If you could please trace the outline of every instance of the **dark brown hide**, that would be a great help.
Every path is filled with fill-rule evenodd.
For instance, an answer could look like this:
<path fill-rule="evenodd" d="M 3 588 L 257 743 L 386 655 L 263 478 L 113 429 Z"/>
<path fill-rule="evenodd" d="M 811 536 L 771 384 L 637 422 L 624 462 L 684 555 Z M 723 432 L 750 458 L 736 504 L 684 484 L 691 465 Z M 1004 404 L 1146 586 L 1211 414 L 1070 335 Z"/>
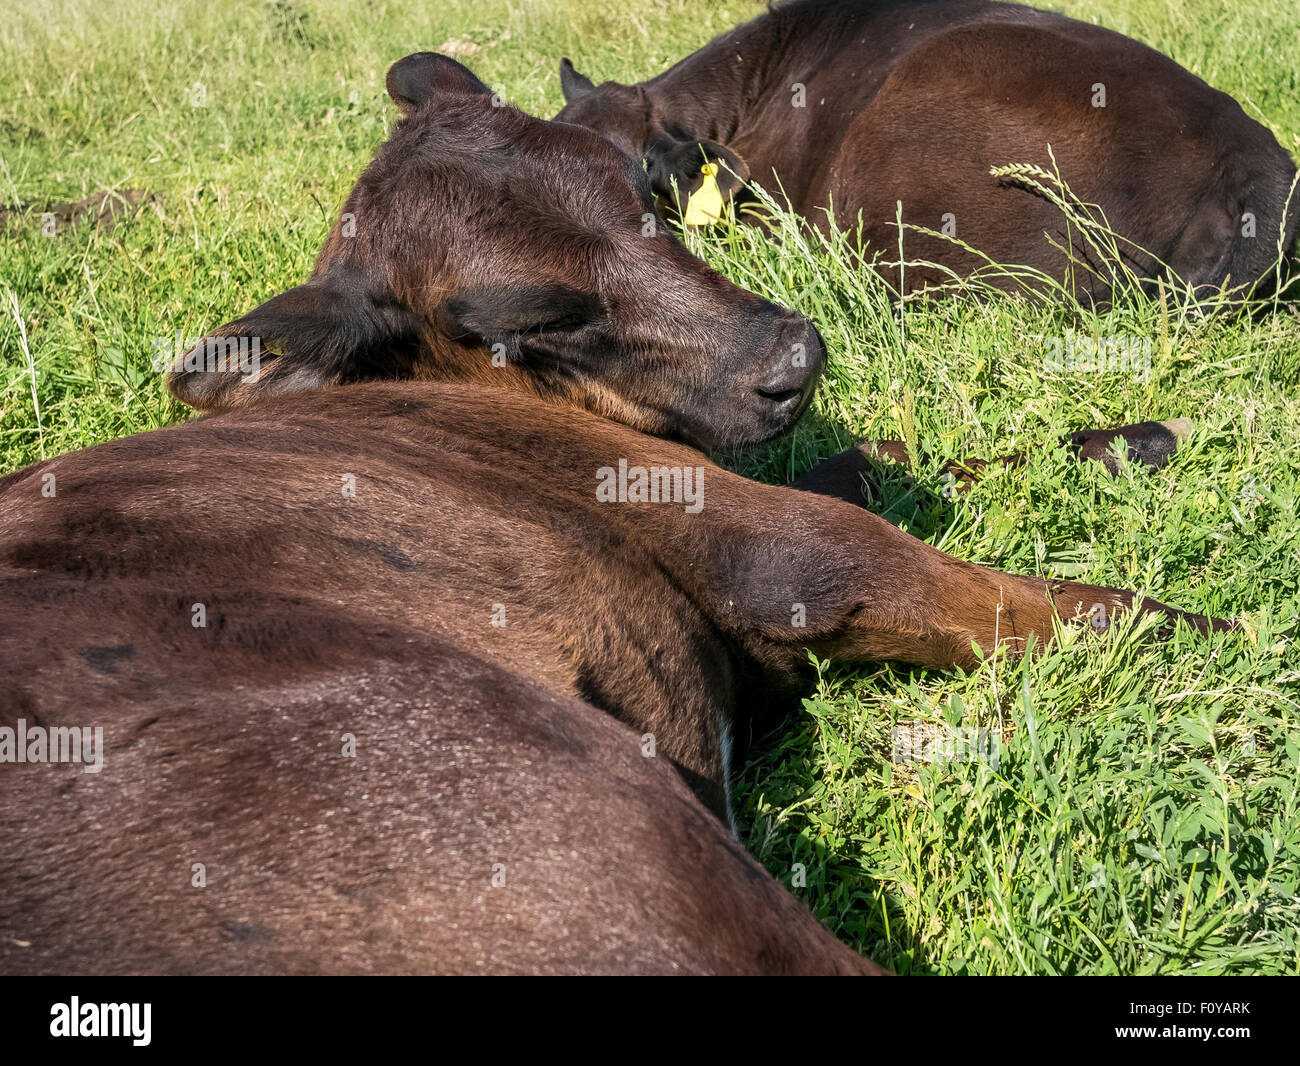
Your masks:
<path fill-rule="evenodd" d="M 1127 265 L 1142 279 L 1162 276 L 1166 267 L 1202 293 L 1251 285 L 1271 274 L 1279 240 L 1289 249 L 1300 209 L 1299 195 L 1282 218 L 1296 166 L 1272 134 L 1231 99 L 1149 47 L 1111 31 L 1049 12 L 982 0 L 795 0 L 728 32 L 664 72 L 638 85 L 593 84 L 564 61 L 561 72 L 567 105 L 556 117 L 600 131 L 627 153 L 646 155 L 652 172 L 669 167 L 685 192 L 699 185 L 700 152 L 743 172 L 821 227 L 831 206 L 842 227 L 861 222 L 871 251 L 897 261 L 896 204 L 901 201 L 903 222 L 952 235 L 1003 264 L 1029 265 L 1060 279 L 1081 298 L 1110 299 L 1111 277 L 1054 204 L 1015 180 L 992 177 L 989 168 L 1022 163 L 1060 172 L 1080 204 L 1095 205 L 1118 235 Z M 983 262 L 949 241 L 910 231 L 904 237 L 904 256 L 967 274 Z M 909 291 L 949 279 L 943 270 L 890 268 L 885 276 Z M 1081 264 L 1069 269 L 1063 248 L 1071 248 Z"/>

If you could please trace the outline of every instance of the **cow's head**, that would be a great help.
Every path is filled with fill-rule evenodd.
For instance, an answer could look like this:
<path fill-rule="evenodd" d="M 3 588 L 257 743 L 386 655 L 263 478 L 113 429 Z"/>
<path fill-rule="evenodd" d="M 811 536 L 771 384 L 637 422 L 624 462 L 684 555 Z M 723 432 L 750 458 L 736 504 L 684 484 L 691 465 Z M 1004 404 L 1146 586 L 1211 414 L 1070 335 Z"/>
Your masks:
<path fill-rule="evenodd" d="M 373 378 L 466 380 L 520 388 L 594 411 L 645 431 L 710 447 L 755 442 L 788 430 L 810 398 L 826 354 L 809 321 L 733 285 L 690 254 L 656 215 L 650 182 L 640 163 L 589 129 L 537 119 L 500 103 L 468 69 L 440 55 L 420 52 L 397 63 L 388 73 L 388 91 L 405 116 L 352 191 L 309 279 L 224 327 L 174 364 L 167 381 L 175 396 L 202 410 L 247 404 L 262 395 Z M 237 355 L 239 338 L 260 354 L 255 370 L 234 358 L 221 367 L 225 347 Z"/>
<path fill-rule="evenodd" d="M 666 209 L 684 208 L 703 180 L 702 167 L 706 162 L 717 163 L 717 182 L 724 199 L 731 199 L 751 177 L 747 163 L 733 150 L 715 141 L 694 137 L 642 86 L 628 86 L 610 80 L 597 86 L 564 58 L 560 66 L 561 87 L 566 103 L 555 120 L 580 125 L 600 133 L 633 158 L 643 159 L 652 188 Z"/>

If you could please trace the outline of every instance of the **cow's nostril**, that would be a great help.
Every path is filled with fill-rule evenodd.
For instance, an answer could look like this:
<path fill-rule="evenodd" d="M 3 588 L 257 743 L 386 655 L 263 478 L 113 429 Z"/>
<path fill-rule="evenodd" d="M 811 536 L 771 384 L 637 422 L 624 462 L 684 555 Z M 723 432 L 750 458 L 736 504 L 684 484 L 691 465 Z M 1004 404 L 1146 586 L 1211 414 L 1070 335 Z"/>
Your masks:
<path fill-rule="evenodd" d="M 773 403 L 780 404 L 803 397 L 803 388 L 771 389 L 760 388 L 756 390 L 759 395 Z"/>
<path fill-rule="evenodd" d="M 763 399 L 777 404 L 781 404 L 802 399 L 816 383 L 820 366 L 820 360 L 811 367 L 803 363 L 792 363 L 783 357 L 775 368 L 770 369 L 766 375 L 753 385 L 755 393 Z"/>

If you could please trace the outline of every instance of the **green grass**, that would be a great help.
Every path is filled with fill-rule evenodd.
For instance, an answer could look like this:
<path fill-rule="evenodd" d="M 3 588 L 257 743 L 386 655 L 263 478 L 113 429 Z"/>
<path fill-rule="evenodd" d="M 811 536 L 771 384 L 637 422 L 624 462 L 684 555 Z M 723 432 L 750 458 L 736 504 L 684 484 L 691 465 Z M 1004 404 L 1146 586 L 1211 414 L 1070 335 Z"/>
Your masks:
<path fill-rule="evenodd" d="M 1101 640 L 1072 631 L 1040 658 L 990 661 L 968 676 L 891 667 L 822 666 L 817 692 L 746 769 L 739 794 L 750 847 L 845 940 L 899 971 L 935 973 L 1294 973 L 1300 970 L 1300 655 L 1296 645 L 1300 459 L 1300 316 L 1288 302 L 1255 319 L 1197 319 L 1171 293 L 1098 314 L 978 294 L 896 308 L 876 279 L 845 267 L 843 242 L 812 237 L 789 225 L 773 239 L 725 226 L 691 241 L 732 279 L 810 314 L 826 335 L 834 361 L 814 410 L 791 438 L 729 460 L 737 470 L 778 481 L 862 436 L 909 437 L 934 463 L 887 479 L 873 505 L 919 537 L 959 556 L 1005 569 L 1134 587 L 1184 608 L 1245 618 L 1241 635 L 1136 641 L 1127 622 Z M 0 473 L 40 458 L 186 417 L 149 368 L 153 337 L 201 334 L 304 278 L 340 202 L 394 119 L 381 89 L 387 64 L 410 51 L 456 42 L 478 74 L 525 109 L 547 116 L 559 108 L 557 60 L 564 53 L 596 78 L 641 79 L 760 8 L 749 2 L 599 5 L 573 0 L 451 0 L 431 5 L 300 0 L 290 4 L 21 0 L 0 26 L 0 202 L 30 209 L 0 231 Z M 1288 0 L 1250 0 L 1226 8 L 1213 0 L 1072 0 L 1064 10 L 1143 38 L 1232 95 L 1300 155 L 1300 24 Z M 1164 471 L 1115 477 L 1069 463 L 1051 444 L 1064 430 L 1178 416 L 1196 421 L 1195 437 Z M 918 721 L 936 729 L 1000 728 L 999 761 L 912 763 L 891 758 L 893 728 Z M 1149 375 L 1045 369 L 1044 350 L 1067 332 L 1150 342 Z M 156 198 L 107 233 L 85 222 L 42 237 L 39 209 L 110 188 L 145 188 Z M 967 496 L 945 500 L 936 459 L 1036 447 L 1025 470 L 996 469 Z"/>

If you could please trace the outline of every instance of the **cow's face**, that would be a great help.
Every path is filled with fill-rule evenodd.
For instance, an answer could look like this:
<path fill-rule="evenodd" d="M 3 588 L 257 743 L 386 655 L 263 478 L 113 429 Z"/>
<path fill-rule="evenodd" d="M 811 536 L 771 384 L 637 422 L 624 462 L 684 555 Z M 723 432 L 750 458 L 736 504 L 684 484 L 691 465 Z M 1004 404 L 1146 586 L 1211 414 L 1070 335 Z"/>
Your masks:
<path fill-rule="evenodd" d="M 202 410 L 240 405 L 265 394 L 373 378 L 459 379 L 519 388 L 575 404 L 653 434 L 678 438 L 706 447 L 757 442 L 789 429 L 810 398 L 826 354 L 810 322 L 733 285 L 686 251 L 656 216 L 650 184 L 641 164 L 589 129 L 533 118 L 498 102 L 469 70 L 444 57 L 423 52 L 398 62 L 389 73 L 387 88 L 406 116 L 352 191 L 309 280 L 224 327 L 173 366 L 168 384 L 176 396 Z M 257 338 L 258 367 L 213 365 L 224 343 L 235 350 L 237 338 Z"/>
<path fill-rule="evenodd" d="M 560 62 L 561 86 L 566 103 L 555 120 L 576 124 L 600 133 L 632 158 L 642 159 L 653 190 L 666 211 L 684 208 L 703 181 L 702 168 L 706 162 L 717 164 L 716 182 L 725 200 L 738 194 L 750 177 L 749 167 L 735 151 L 716 142 L 692 137 L 642 86 L 630 86 L 610 81 L 597 85 L 574 69 L 567 57 Z"/>

